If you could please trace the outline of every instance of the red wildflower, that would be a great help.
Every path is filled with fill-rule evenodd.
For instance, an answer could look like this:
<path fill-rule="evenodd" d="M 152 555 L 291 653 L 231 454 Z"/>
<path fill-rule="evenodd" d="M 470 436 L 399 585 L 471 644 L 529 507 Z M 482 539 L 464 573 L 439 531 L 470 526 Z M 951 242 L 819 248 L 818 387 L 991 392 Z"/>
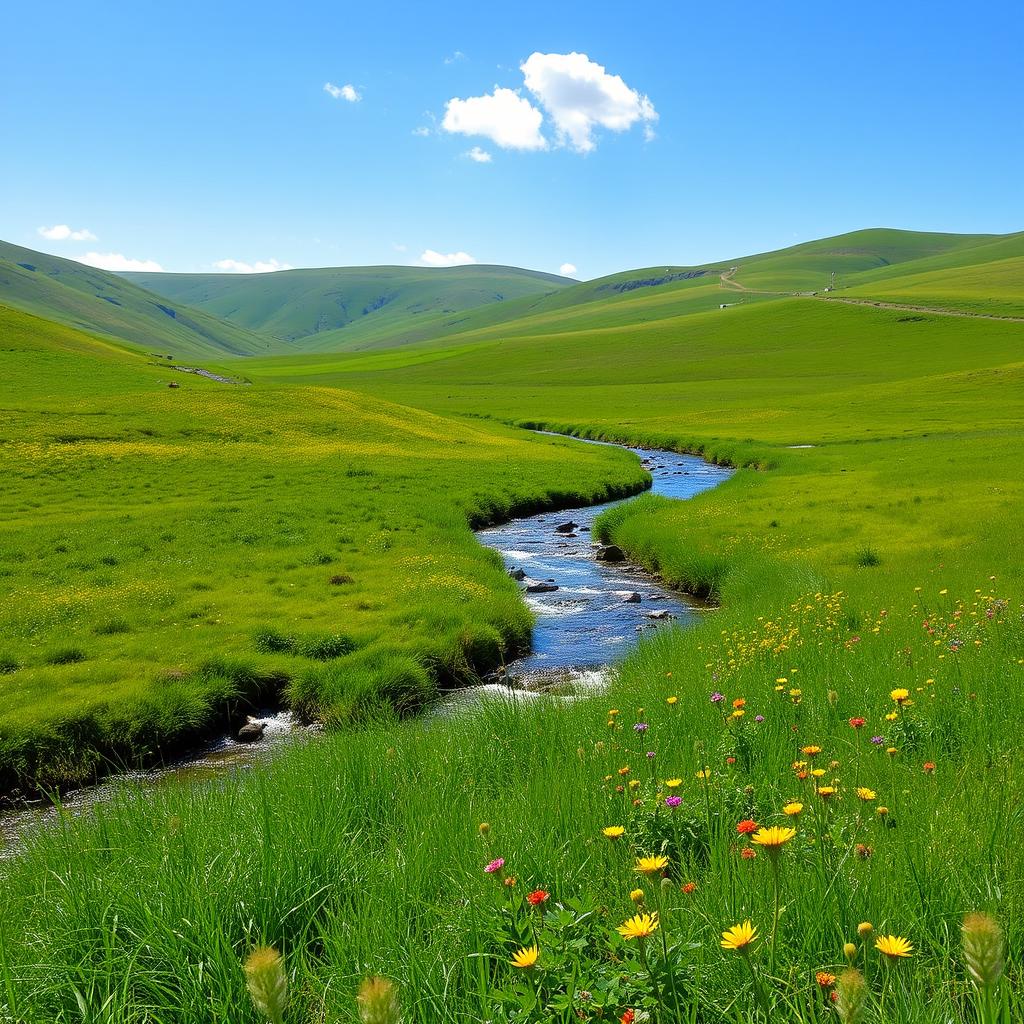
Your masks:
<path fill-rule="evenodd" d="M 934 773 L 936 765 L 932 762 L 928 761 L 923 764 L 922 769 L 925 774 L 930 774 Z"/>
<path fill-rule="evenodd" d="M 853 717 L 849 719 L 849 724 L 851 728 L 858 729 L 862 728 L 866 723 L 866 719 L 862 717 Z"/>
<path fill-rule="evenodd" d="M 736 831 L 742 835 L 750 834 L 758 830 L 759 825 L 754 819 L 746 819 L 736 824 Z"/>
<path fill-rule="evenodd" d="M 741 852 L 741 856 L 745 859 L 754 859 L 757 855 L 756 851 L 750 847 L 744 847 Z"/>
<path fill-rule="evenodd" d="M 736 757 L 731 755 L 726 757 L 726 763 L 733 766 L 736 762 Z"/>
<path fill-rule="evenodd" d="M 529 903 L 533 906 L 540 906 L 548 900 L 550 895 L 546 890 L 539 889 L 529 893 L 526 898 Z"/>
<path fill-rule="evenodd" d="M 696 891 L 697 887 L 696 883 L 691 881 L 686 883 L 682 885 L 681 890 L 683 893 L 689 895 Z"/>
<path fill-rule="evenodd" d="M 620 1024 L 634 1024 L 635 1014 L 633 1009 L 628 1009 L 620 1016 Z"/>

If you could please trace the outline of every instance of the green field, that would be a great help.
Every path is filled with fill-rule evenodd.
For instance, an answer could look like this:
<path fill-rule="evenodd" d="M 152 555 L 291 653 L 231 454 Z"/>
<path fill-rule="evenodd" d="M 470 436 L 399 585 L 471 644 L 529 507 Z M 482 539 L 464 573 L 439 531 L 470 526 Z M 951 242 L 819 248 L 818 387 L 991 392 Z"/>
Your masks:
<path fill-rule="evenodd" d="M 224 721 L 237 701 L 270 689 L 337 726 L 329 735 L 226 782 L 131 793 L 38 835 L 0 869 L 0 1005 L 12 1020 L 132 1022 L 254 1021 L 240 962 L 265 942 L 282 950 L 291 994 L 287 1022 L 355 1020 L 354 992 L 367 974 L 395 979 L 407 1021 L 610 1021 L 633 1009 L 662 1024 L 837 1021 L 828 995 L 849 961 L 866 977 L 871 1024 L 1008 1024 L 1024 1015 L 1024 815 L 1019 808 L 1023 670 L 1024 324 L 1004 319 L 1024 307 L 1023 236 L 959 236 L 870 231 L 702 268 L 655 268 L 466 309 L 457 325 L 430 315 L 359 326 L 366 351 L 301 352 L 230 360 L 212 349 L 203 365 L 251 383 L 231 386 L 182 375 L 121 343 L 5 309 L 0 334 L 11 366 L 3 403 L 3 711 L 0 715 L 4 777 L 21 789 L 88 776 L 105 756 L 132 759 Z M 473 541 L 470 524 L 644 486 L 640 465 L 624 452 L 525 434 L 519 425 L 689 451 L 743 468 L 726 483 L 686 504 L 645 496 L 603 515 L 598 530 L 673 584 L 716 601 L 701 627 L 657 632 L 622 663 L 607 696 L 486 706 L 478 715 L 394 719 L 425 704 L 439 683 L 465 682 L 527 641 L 530 617 L 497 559 Z M 1004 929 L 1008 964 L 1002 982 L 979 993 L 966 976 L 984 936 L 961 941 L 960 922 L 972 910 L 995 915 Z M 844 296 L 937 309 L 916 313 L 783 294 L 824 289 L 834 269 Z M 736 826 L 747 821 L 796 829 L 775 857 Z M 616 929 L 633 913 L 656 910 L 661 924 L 649 939 L 626 939 Z M 744 953 L 722 948 L 722 931 L 750 919 L 759 937 Z M 912 956 L 890 959 L 874 942 L 889 933 L 910 940 Z M 537 942 L 537 967 L 515 968 L 514 952 Z M 639 856 L 665 856 L 648 876 L 633 870 Z M 536 909 L 524 897 L 538 888 L 551 895 Z"/>

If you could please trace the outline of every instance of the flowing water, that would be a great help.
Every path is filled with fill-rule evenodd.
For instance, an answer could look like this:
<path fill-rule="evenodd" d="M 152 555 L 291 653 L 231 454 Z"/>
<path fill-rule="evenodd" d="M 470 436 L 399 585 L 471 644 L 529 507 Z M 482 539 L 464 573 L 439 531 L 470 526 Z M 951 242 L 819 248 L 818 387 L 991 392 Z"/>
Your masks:
<path fill-rule="evenodd" d="M 592 522 L 603 511 L 620 502 L 532 516 L 478 531 L 479 541 L 501 553 L 511 573 L 522 569 L 524 597 L 536 616 L 531 653 L 505 667 L 499 680 L 447 694 L 439 703 L 438 713 L 449 714 L 491 693 L 529 697 L 545 692 L 575 693 L 603 685 L 608 668 L 647 630 L 689 621 L 703 613 L 701 604 L 662 586 L 654 576 L 627 562 L 598 561 L 598 546 L 591 540 Z M 258 764 L 283 743 L 304 739 L 317 732 L 294 721 L 288 712 L 268 710 L 251 717 L 266 726 L 261 741 L 246 744 L 226 735 L 205 747 L 155 770 L 117 774 L 102 784 L 65 795 L 62 808 L 73 812 L 103 800 L 127 786 L 157 786 L 216 778 Z M 630 447 L 652 475 L 652 493 L 685 500 L 720 483 L 732 472 L 687 455 Z M 58 811 L 47 803 L 0 815 L 0 851 L 17 849 L 23 829 L 56 819 Z M 539 583 L 552 588 L 532 591 Z"/>

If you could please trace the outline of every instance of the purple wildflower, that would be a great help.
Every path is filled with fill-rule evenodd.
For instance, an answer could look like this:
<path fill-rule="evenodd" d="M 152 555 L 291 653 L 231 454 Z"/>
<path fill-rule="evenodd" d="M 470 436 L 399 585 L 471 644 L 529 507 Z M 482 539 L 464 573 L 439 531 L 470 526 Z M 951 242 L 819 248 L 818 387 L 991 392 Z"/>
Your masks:
<path fill-rule="evenodd" d="M 665 805 L 670 808 L 674 809 L 680 806 L 682 802 L 682 798 L 675 795 L 671 795 L 665 798 Z"/>
<path fill-rule="evenodd" d="M 641 733 L 645 732 L 649 727 L 647 723 L 643 722 L 636 722 L 633 727 L 636 732 Z"/>
<path fill-rule="evenodd" d="M 493 860 L 484 867 L 484 872 L 493 874 L 501 871 L 505 864 L 505 859 L 500 857 Z"/>
<path fill-rule="evenodd" d="M 882 745 L 885 741 L 883 736 L 873 736 L 871 739 L 871 743 L 877 746 Z"/>
<path fill-rule="evenodd" d="M 723 694 L 717 691 L 716 691 L 711 694 L 710 699 L 711 703 L 715 704 L 720 703 L 725 699 Z"/>
<path fill-rule="evenodd" d="M 760 714 L 759 714 L 755 716 L 755 722 L 760 723 L 764 722 L 765 720 L 764 716 Z"/>
<path fill-rule="evenodd" d="M 648 751 L 645 756 L 649 759 L 654 759 L 656 755 L 656 751 Z"/>

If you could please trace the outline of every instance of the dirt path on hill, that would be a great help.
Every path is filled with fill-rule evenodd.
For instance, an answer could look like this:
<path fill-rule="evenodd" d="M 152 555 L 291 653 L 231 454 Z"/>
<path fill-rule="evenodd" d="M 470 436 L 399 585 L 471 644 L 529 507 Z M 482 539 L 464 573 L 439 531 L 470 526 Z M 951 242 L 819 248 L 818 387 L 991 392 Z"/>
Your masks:
<path fill-rule="evenodd" d="M 180 372 L 198 375 L 220 383 L 246 386 L 248 382 L 238 380 L 215 374 L 210 371 L 200 368 L 177 365 L 171 365 L 170 368 Z"/>
<path fill-rule="evenodd" d="M 939 308 L 916 305 L 878 301 L 866 298 L 862 299 L 828 295 L 813 296 L 821 301 L 836 302 L 855 305 L 865 305 L 877 308 L 908 311 L 936 315 L 996 320 L 1019 323 L 1024 323 L 1024 317 Z"/>

